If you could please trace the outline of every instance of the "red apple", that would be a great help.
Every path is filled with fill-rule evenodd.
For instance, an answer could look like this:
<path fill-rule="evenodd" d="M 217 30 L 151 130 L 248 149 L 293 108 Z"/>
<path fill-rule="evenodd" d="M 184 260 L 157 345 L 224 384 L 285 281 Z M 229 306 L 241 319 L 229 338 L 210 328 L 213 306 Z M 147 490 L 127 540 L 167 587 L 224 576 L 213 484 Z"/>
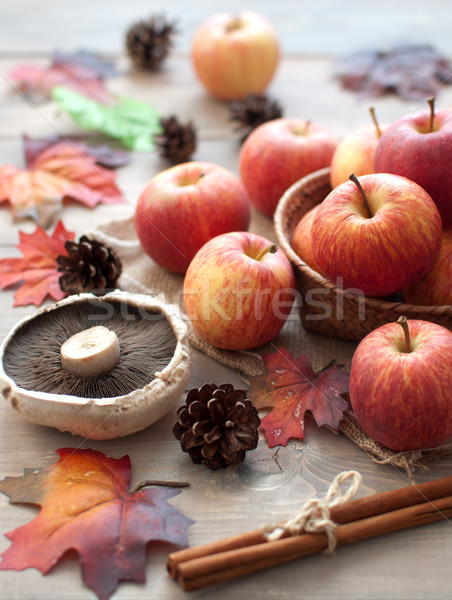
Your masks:
<path fill-rule="evenodd" d="M 324 275 L 340 284 L 339 277 L 344 288 L 352 288 L 370 296 L 384 296 L 399 291 L 423 277 L 432 266 L 438 255 L 441 243 L 442 229 L 441 219 L 437 207 L 425 190 L 411 180 L 395 175 L 378 173 L 363 176 L 342 184 L 333 190 L 320 205 L 312 225 L 311 242 L 314 257 Z"/>
<path fill-rule="evenodd" d="M 226 100 L 243 99 L 248 93 L 262 93 L 270 82 L 276 70 L 279 59 L 279 47 L 277 35 L 272 25 L 262 16 L 254 12 L 244 10 L 236 14 L 220 13 L 212 16 L 202 23 L 196 32 L 193 40 L 191 54 L 193 63 L 197 76 L 206 89 L 215 97 Z"/>
<path fill-rule="evenodd" d="M 257 127 L 248 137 L 242 147 L 239 159 L 240 175 L 252 203 L 266 215 L 272 216 L 283 193 L 294 183 L 306 175 L 329 165 L 337 142 L 336 136 L 329 130 L 321 125 L 301 119 L 283 118 L 267 122 Z"/>
<path fill-rule="evenodd" d="M 350 401 L 358 422 L 370 437 L 393 450 L 400 451 L 431 448 L 440 445 L 452 437 L 452 332 L 437 324 L 419 320 L 407 320 L 402 317 L 399 322 L 386 324 L 374 330 L 361 341 L 353 356 L 350 377 Z"/>
<path fill-rule="evenodd" d="M 250 217 L 250 207 L 247 193 L 239 179 L 229 171 L 215 164 L 203 162 L 189 162 L 180 164 L 161 172 L 152 179 L 141 193 L 137 203 L 135 215 L 135 226 L 138 237 L 145 252 L 159 265 L 177 273 L 185 273 L 192 258 L 203 244 L 213 237 L 229 231 L 244 230 L 248 228 Z"/>
<path fill-rule="evenodd" d="M 185 308 L 194 328 L 201 337 L 216 347 L 229 350 L 245 350 L 260 346 L 270 341 L 278 334 L 289 314 L 295 295 L 295 280 L 292 266 L 284 253 L 268 240 L 260 235 L 244 232 L 232 232 L 215 237 L 204 245 L 194 257 L 186 273 L 183 289 Z"/>
<path fill-rule="evenodd" d="M 440 251 L 438 257 L 432 267 L 428 272 L 423 279 L 402 291 L 404 302 L 416 305 L 433 306 L 452 305 L 452 226 L 443 231 L 442 241 Z"/>
<path fill-rule="evenodd" d="M 338 144 L 332 157 L 330 175 L 331 187 L 334 188 L 348 180 L 351 173 L 353 173 L 357 176 L 374 173 L 374 155 L 379 140 L 383 132 L 387 129 L 388 125 L 386 124 L 381 125 L 377 124 L 373 111 L 371 110 L 372 117 L 375 123 L 360 127 L 345 135 Z"/>
<path fill-rule="evenodd" d="M 292 235 L 291 244 L 295 252 L 308 266 L 319 273 L 320 273 L 320 269 L 312 253 L 311 236 L 312 223 L 319 207 L 319 204 L 307 212 L 299 221 Z"/>
<path fill-rule="evenodd" d="M 374 164 L 376 172 L 388 172 L 404 176 L 416 182 L 428 192 L 438 206 L 443 222 L 444 227 L 452 225 L 452 173 L 450 156 L 452 156 L 452 111 L 445 109 L 433 112 L 433 102 L 429 111 L 425 110 L 406 116 L 392 124 L 382 136 L 377 145 Z"/>

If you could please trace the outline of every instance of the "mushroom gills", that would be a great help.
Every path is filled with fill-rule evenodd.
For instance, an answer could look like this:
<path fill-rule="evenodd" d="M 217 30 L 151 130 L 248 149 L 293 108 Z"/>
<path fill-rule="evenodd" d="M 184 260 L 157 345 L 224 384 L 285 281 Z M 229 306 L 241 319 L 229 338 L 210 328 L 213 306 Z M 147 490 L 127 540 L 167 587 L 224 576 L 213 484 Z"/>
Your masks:
<path fill-rule="evenodd" d="M 172 326 L 164 314 L 111 299 L 107 302 L 100 299 L 90 299 L 89 301 L 65 304 L 50 312 L 44 312 L 18 329 L 4 350 L 3 365 L 6 374 L 22 389 L 87 398 L 110 398 L 125 395 L 143 387 L 155 379 L 155 373 L 162 371 L 169 363 L 174 354 L 177 342 Z M 61 350 L 66 341 L 83 330 L 89 331 L 99 326 L 111 330 L 119 340 L 120 354 L 118 363 L 106 372 L 89 376 L 86 372 L 78 374 L 63 368 Z"/>

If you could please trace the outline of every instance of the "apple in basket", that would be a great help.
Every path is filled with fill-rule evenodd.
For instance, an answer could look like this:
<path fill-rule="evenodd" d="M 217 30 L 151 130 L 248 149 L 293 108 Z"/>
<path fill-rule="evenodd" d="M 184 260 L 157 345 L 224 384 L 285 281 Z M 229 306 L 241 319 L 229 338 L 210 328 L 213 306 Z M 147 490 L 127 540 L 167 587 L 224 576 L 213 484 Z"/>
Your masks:
<path fill-rule="evenodd" d="M 442 242 L 438 257 L 433 266 L 423 279 L 402 291 L 403 298 L 405 302 L 416 305 L 435 306 L 452 305 L 452 226 L 443 230 Z"/>
<path fill-rule="evenodd" d="M 282 118 L 266 122 L 256 128 L 247 138 L 242 146 L 239 158 L 239 166 L 241 179 L 248 192 L 251 203 L 267 216 L 272 216 L 283 193 L 294 183 L 306 175 L 330 165 L 331 159 L 337 144 L 337 138 L 330 130 L 320 124 L 297 118 Z"/>
<path fill-rule="evenodd" d="M 243 99 L 247 94 L 263 92 L 273 77 L 279 61 L 279 45 L 277 35 L 271 23 L 261 15 L 251 11 L 244 10 L 236 14 L 220 13 L 212 15 L 201 24 L 195 33 L 192 44 L 191 53 L 192 62 L 196 73 L 201 83 L 213 96 L 224 100 Z"/>
<path fill-rule="evenodd" d="M 376 120 L 373 108 L 369 109 L 373 120 L 373 124 L 365 125 L 351 131 L 341 139 L 336 148 L 331 161 L 330 178 L 332 188 L 336 187 L 347 180 L 352 172 L 357 176 L 374 173 L 374 156 L 377 145 L 382 134 L 387 128 L 387 124 L 379 125 Z"/>
<path fill-rule="evenodd" d="M 219 348 L 230 350 L 246 350 L 260 346 L 272 340 L 279 332 L 288 316 L 296 294 L 294 273 L 291 265 L 285 254 L 270 241 L 257 234 L 245 232 L 232 232 L 215 237 L 204 245 L 194 257 L 185 275 L 183 290 L 183 297 L 187 314 L 200 337 Z"/>
<path fill-rule="evenodd" d="M 320 205 L 312 225 L 311 239 L 313 254 L 323 274 L 341 287 L 357 290 L 368 296 L 385 296 L 397 292 L 421 279 L 431 268 L 439 253 L 442 234 L 442 225 L 438 208 L 425 190 L 415 183 L 403 177 L 390 174 L 376 173 L 357 178 L 352 175 L 350 180 L 333 189 Z"/>
<path fill-rule="evenodd" d="M 211 163 L 194 161 L 177 165 L 159 173 L 149 182 L 142 192 L 137 203 L 134 221 L 137 235 L 145 252 L 158 264 L 167 269 L 181 274 L 185 273 L 192 258 L 203 244 L 213 237 L 229 231 L 244 230 L 248 228 L 250 217 L 250 205 L 247 193 L 239 179 L 229 171 L 220 166 Z"/>
<path fill-rule="evenodd" d="M 419 320 L 407 320 L 402 316 L 397 322 L 385 324 L 368 334 L 359 344 L 353 356 L 350 377 L 350 401 L 357 420 L 368 435 L 378 442 L 395 451 L 400 451 L 431 448 L 440 445 L 452 437 L 452 332 L 436 323 Z"/>
<path fill-rule="evenodd" d="M 380 139 L 376 149 L 375 158 L 375 172 L 388 172 L 404 176 L 417 183 L 426 190 L 437 204 L 445 227 L 452 225 L 452 171 L 451 166 L 452 146 L 452 110 L 444 109 L 434 112 L 433 100 L 430 99 L 430 108 L 404 117 L 393 123 L 385 132 Z"/>
<path fill-rule="evenodd" d="M 319 207 L 319 205 L 317 205 L 304 214 L 298 223 L 292 235 L 291 242 L 292 247 L 296 254 L 312 269 L 319 273 L 320 273 L 320 268 L 315 260 L 312 252 L 311 235 L 312 223 Z"/>

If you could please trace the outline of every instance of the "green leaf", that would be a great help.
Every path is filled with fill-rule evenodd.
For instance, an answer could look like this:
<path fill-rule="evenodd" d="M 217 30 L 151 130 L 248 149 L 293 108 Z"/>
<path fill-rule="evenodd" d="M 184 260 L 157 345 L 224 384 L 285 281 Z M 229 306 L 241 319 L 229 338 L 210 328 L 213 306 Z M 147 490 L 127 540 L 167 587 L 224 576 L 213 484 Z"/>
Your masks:
<path fill-rule="evenodd" d="M 159 123 L 160 115 L 158 111 L 150 105 L 141 101 L 121 96 L 114 105 L 106 105 L 86 97 L 64 86 L 55 86 L 52 91 L 52 96 L 59 106 L 71 116 L 78 126 L 85 130 L 97 130 L 121 141 L 128 149 L 140 152 L 148 152 L 154 150 L 155 145 L 153 139 L 155 135 L 161 132 L 161 127 Z"/>

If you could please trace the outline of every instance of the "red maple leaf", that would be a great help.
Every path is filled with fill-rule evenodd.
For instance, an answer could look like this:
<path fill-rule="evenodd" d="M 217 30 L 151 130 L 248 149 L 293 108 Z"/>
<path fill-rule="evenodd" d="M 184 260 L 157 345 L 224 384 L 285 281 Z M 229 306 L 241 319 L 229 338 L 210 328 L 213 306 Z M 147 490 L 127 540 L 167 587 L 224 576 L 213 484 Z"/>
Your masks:
<path fill-rule="evenodd" d="M 13 542 L 3 555 L 0 569 L 22 570 L 33 566 L 46 575 L 69 549 L 75 550 L 80 557 L 84 582 L 91 587 L 101 600 L 109 598 L 122 580 L 146 582 L 146 545 L 151 540 L 165 541 L 179 545 L 187 545 L 186 530 L 193 521 L 168 504 L 167 500 L 180 492 L 166 488 L 142 488 L 130 493 L 131 464 L 128 455 L 116 460 L 96 451 L 65 448 L 58 450 L 60 460 L 45 469 L 26 469 L 22 477 L 8 477 L 0 482 L 0 491 L 9 496 L 11 502 L 41 505 L 40 514 L 29 523 L 6 534 Z"/>
<path fill-rule="evenodd" d="M 61 273 L 57 271 L 58 266 L 56 258 L 61 254 L 67 254 L 65 247 L 65 241 L 74 239 L 74 233 L 66 230 L 61 220 L 50 237 L 39 225 L 33 234 L 19 232 L 20 242 L 17 247 L 24 255 L 20 258 L 8 258 L 0 260 L 0 288 L 6 288 L 23 281 L 15 296 L 14 306 L 23 306 L 31 304 L 39 306 L 48 295 L 57 301 L 62 299 L 66 294 L 61 290 L 59 283 Z"/>
<path fill-rule="evenodd" d="M 257 409 L 273 408 L 261 421 L 270 448 L 279 445 L 286 446 L 291 438 L 304 439 L 304 419 L 306 411 L 310 411 L 318 426 L 326 425 L 337 430 L 344 412 L 348 407 L 348 403 L 342 395 L 349 391 L 349 375 L 338 365 L 330 366 L 316 375 L 307 357 L 303 355 L 295 360 L 286 349 L 281 348 L 277 352 L 262 356 L 268 369 L 268 373 L 250 378 L 251 389 L 248 395 Z"/>
<path fill-rule="evenodd" d="M 35 64 L 22 64 L 10 71 L 8 75 L 21 91 L 36 100 L 50 98 L 52 89 L 57 85 L 63 85 L 94 100 L 108 104 L 115 100 L 106 88 L 104 78 L 105 72 L 100 66 L 103 62 L 99 60 L 97 66 L 93 59 L 89 64 L 89 62 L 77 59 L 77 55 L 60 55 L 56 54 L 49 66 L 42 66 Z"/>
<path fill-rule="evenodd" d="M 9 201 L 15 219 L 32 218 L 47 228 L 62 207 L 63 198 L 71 198 L 91 207 L 101 203 L 113 203 L 124 202 L 124 198 L 115 183 L 115 173 L 96 164 L 95 159 L 69 143 L 62 142 L 44 149 L 24 170 L 10 165 L 0 167 L 0 202 Z"/>

